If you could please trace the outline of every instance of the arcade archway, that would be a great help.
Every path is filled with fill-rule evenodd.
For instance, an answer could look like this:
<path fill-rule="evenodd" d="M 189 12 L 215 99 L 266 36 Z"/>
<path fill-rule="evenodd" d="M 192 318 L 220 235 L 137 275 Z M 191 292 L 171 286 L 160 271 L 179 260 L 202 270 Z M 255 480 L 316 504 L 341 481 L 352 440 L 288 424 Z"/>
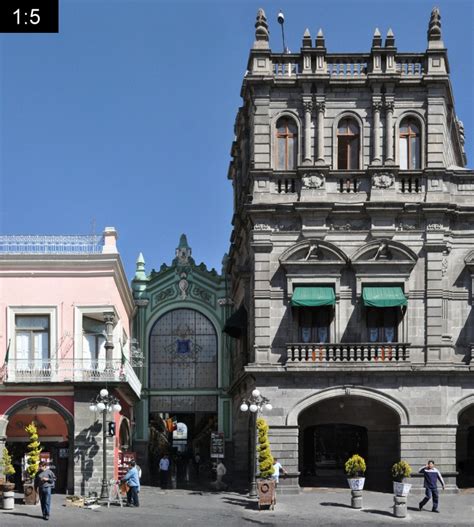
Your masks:
<path fill-rule="evenodd" d="M 302 411 L 298 416 L 299 434 L 299 469 L 301 474 L 300 486 L 320 486 L 343 487 L 347 486 L 343 463 L 353 454 L 361 454 L 367 461 L 366 487 L 381 490 L 389 490 L 391 485 L 390 466 L 399 459 L 400 445 L 399 432 L 400 418 L 393 409 L 376 400 L 360 396 L 338 396 L 318 402 Z"/>
<path fill-rule="evenodd" d="M 474 404 L 466 408 L 459 414 L 458 421 L 458 428 L 456 438 L 456 455 L 458 476 L 457 479 L 457 484 L 459 488 L 474 487 Z"/>
<path fill-rule="evenodd" d="M 36 424 L 44 455 L 49 455 L 50 462 L 57 476 L 56 491 L 61 492 L 72 491 L 73 485 L 73 457 L 74 427 L 72 415 L 61 405 L 52 399 L 44 398 L 28 398 L 20 401 L 8 409 L 5 415 L 7 419 L 5 431 L 5 443 L 12 456 L 13 464 L 16 470 L 15 481 L 17 488 L 21 488 L 22 482 L 22 462 L 28 440 L 28 435 L 24 427 L 32 422 Z"/>

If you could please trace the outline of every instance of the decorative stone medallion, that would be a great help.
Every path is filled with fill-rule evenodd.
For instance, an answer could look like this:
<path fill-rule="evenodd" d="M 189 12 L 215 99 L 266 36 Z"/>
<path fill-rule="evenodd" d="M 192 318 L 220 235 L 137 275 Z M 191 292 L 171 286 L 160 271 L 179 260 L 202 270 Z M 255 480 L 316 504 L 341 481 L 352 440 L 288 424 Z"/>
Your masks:
<path fill-rule="evenodd" d="M 394 179 L 393 175 L 384 173 L 380 173 L 382 174 L 375 174 L 372 179 L 372 186 L 376 188 L 383 189 L 387 189 L 391 187 L 394 183 Z"/>
<path fill-rule="evenodd" d="M 304 187 L 316 189 L 322 188 L 324 185 L 325 179 L 323 175 L 324 174 L 314 174 L 308 173 L 303 175 L 302 179 Z"/>

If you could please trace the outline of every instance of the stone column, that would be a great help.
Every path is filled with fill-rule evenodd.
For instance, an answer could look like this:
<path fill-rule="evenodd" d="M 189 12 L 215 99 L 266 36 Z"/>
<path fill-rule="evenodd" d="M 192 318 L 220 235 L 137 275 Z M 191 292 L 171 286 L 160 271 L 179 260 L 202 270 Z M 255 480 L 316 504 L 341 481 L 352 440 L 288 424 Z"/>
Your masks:
<path fill-rule="evenodd" d="M 373 103 L 373 158 L 372 160 L 373 164 L 381 164 L 381 160 L 382 158 L 381 154 L 380 121 L 380 112 L 382 107 L 382 103 L 378 100 L 374 100 Z"/>
<path fill-rule="evenodd" d="M 106 341 L 104 346 L 106 355 L 106 361 L 107 367 L 113 366 L 110 364 L 113 358 L 113 350 L 114 346 L 113 341 L 113 328 L 115 321 L 115 317 L 114 313 L 104 313 L 104 321 L 105 325 Z"/>
<path fill-rule="evenodd" d="M 394 134 L 393 119 L 394 101 L 386 99 L 385 103 L 386 115 L 386 130 L 385 137 L 386 145 L 385 143 L 386 149 L 385 158 L 386 162 L 390 164 L 394 162 Z"/>
<path fill-rule="evenodd" d="M 303 99 L 304 115 L 304 165 L 313 165 L 313 158 L 311 148 L 311 118 L 312 114 L 313 104 L 311 99 L 306 97 Z"/>
<path fill-rule="evenodd" d="M 317 100 L 316 102 L 318 131 L 317 136 L 317 164 L 323 165 L 325 164 L 324 153 L 324 124 L 325 104 L 325 100 Z"/>

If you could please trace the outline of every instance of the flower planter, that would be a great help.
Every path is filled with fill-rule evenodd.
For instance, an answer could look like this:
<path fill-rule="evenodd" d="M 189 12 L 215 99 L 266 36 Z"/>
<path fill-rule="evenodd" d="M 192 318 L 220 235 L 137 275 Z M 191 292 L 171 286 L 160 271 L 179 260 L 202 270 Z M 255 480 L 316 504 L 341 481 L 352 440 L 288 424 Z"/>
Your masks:
<path fill-rule="evenodd" d="M 259 511 L 261 508 L 261 506 L 269 505 L 269 508 L 273 510 L 276 502 L 276 494 L 275 479 L 261 479 L 257 481 L 258 503 Z"/>
<path fill-rule="evenodd" d="M 33 483 L 24 483 L 23 489 L 24 491 L 24 503 L 27 505 L 35 505 L 37 502 L 37 494 L 34 488 L 34 487 Z"/>
<path fill-rule="evenodd" d="M 2 507 L 6 510 L 13 510 L 14 508 L 14 493 L 13 489 L 8 491 L 4 490 L 3 493 Z"/>
<path fill-rule="evenodd" d="M 408 483 L 394 481 L 393 484 L 393 491 L 395 496 L 403 497 L 407 497 L 411 488 L 412 485 Z"/>
<path fill-rule="evenodd" d="M 359 491 L 363 490 L 365 481 L 365 478 L 361 477 L 362 478 L 348 478 L 347 481 L 351 490 L 355 491 Z"/>

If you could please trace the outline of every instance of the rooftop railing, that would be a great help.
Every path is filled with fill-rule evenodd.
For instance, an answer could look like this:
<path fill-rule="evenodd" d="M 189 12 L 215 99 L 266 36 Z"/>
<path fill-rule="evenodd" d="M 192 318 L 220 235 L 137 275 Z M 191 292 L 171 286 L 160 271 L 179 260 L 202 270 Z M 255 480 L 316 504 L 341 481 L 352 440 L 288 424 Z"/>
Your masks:
<path fill-rule="evenodd" d="M 0 254 L 99 254 L 103 252 L 104 240 L 104 235 L 63 235 L 59 236 L 29 235 L 2 235 L 0 238 Z"/>

